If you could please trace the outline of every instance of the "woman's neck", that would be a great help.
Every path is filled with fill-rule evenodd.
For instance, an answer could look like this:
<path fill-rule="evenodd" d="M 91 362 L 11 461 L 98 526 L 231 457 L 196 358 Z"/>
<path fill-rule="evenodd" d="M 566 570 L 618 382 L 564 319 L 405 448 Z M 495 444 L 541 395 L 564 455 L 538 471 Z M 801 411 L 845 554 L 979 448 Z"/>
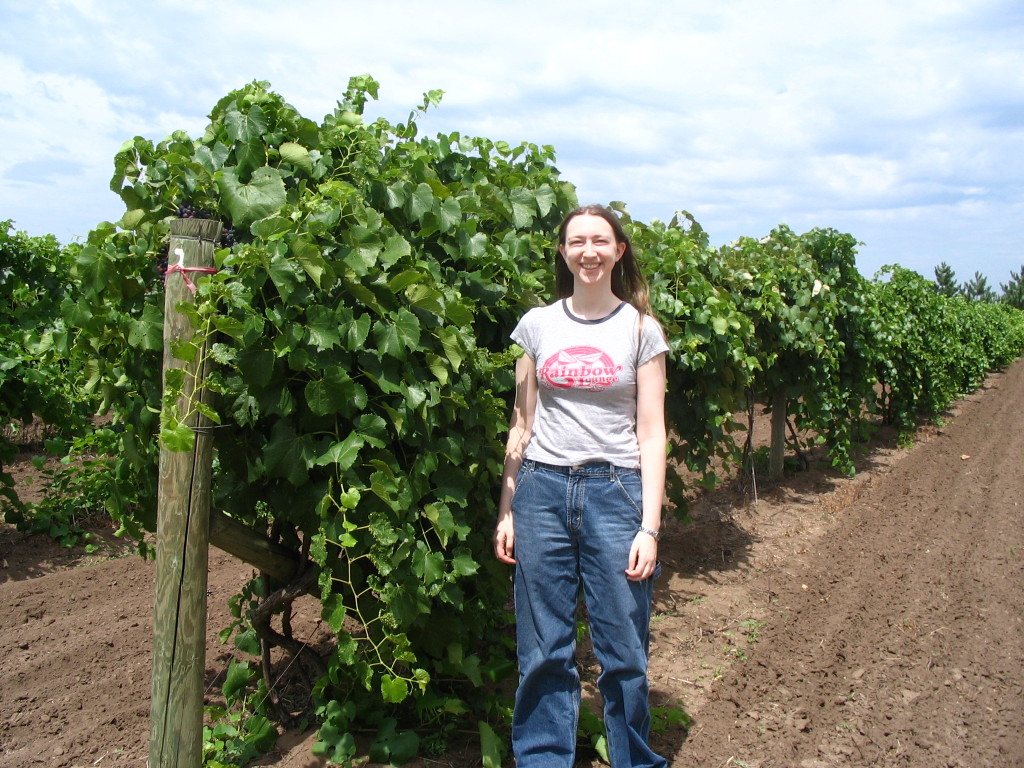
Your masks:
<path fill-rule="evenodd" d="M 576 285 L 573 294 L 566 298 L 567 305 L 572 314 L 586 320 L 595 320 L 603 318 L 610 314 L 621 304 L 621 300 L 609 289 L 602 287 L 597 290 L 591 290 L 587 287 Z"/>

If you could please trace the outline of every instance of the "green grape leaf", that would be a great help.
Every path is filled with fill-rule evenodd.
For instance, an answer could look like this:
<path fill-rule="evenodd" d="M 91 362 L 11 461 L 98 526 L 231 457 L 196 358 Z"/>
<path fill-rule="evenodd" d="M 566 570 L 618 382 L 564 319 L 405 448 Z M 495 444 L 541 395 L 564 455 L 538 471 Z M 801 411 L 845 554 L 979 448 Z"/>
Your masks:
<path fill-rule="evenodd" d="M 267 131 L 268 123 L 266 116 L 259 105 L 254 105 L 244 114 L 238 110 L 231 110 L 226 114 L 224 122 L 228 137 L 232 141 L 245 143 L 254 140 L 260 140 Z"/>
<path fill-rule="evenodd" d="M 313 165 L 309 150 L 297 143 L 293 142 L 285 142 L 280 145 L 279 150 L 282 160 L 291 164 L 307 173 L 311 173 Z"/>
<path fill-rule="evenodd" d="M 401 678 L 396 678 L 389 674 L 383 674 L 381 678 L 380 690 L 384 701 L 396 704 L 403 702 L 408 697 L 409 691 L 407 682 Z"/>
<path fill-rule="evenodd" d="M 229 662 L 225 681 L 222 687 L 222 691 L 226 699 L 229 703 L 235 701 L 240 693 L 242 693 L 248 686 L 251 676 L 251 668 L 247 662 L 240 662 L 232 658 Z"/>
<path fill-rule="evenodd" d="M 503 741 L 486 721 L 480 719 L 478 723 L 481 757 L 483 768 L 501 768 L 503 763 Z"/>
<path fill-rule="evenodd" d="M 286 204 L 286 189 L 279 170 L 265 166 L 256 169 L 248 183 L 240 183 L 237 171 L 230 168 L 225 168 L 218 179 L 218 185 L 225 202 L 233 224 L 237 228 L 248 228 L 252 223 L 275 213 Z"/>
<path fill-rule="evenodd" d="M 342 441 L 333 443 L 327 452 L 316 459 L 314 463 L 317 467 L 331 464 L 337 466 L 340 471 L 348 470 L 354 463 L 365 443 L 363 437 L 357 433 L 352 432 Z"/>

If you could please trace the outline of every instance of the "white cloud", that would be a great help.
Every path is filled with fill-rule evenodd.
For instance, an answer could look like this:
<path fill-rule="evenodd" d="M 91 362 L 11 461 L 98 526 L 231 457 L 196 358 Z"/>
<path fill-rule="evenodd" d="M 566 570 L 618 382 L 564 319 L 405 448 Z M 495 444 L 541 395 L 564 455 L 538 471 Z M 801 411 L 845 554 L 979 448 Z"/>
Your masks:
<path fill-rule="evenodd" d="M 17 163 L 32 159 L 51 157 L 62 157 L 80 164 L 91 165 L 99 160 L 99 149 L 93 142 L 95 135 L 109 133 L 117 123 L 116 110 L 118 105 L 93 82 L 79 77 L 29 72 L 14 58 L 0 54 L 0 97 L 3 107 L 0 117 L 0 128 L 8 151 L 0 155 L 0 173 Z"/>
<path fill-rule="evenodd" d="M 101 204 L 116 219 L 119 203 L 106 189 L 116 147 L 138 133 L 158 141 L 177 127 L 197 135 L 216 100 L 253 79 L 264 79 L 307 116 L 317 120 L 332 109 L 351 76 L 368 72 L 381 82 L 381 100 L 369 110 L 402 121 L 427 89 L 445 89 L 444 103 L 420 122 L 426 133 L 455 130 L 501 139 L 555 145 L 561 169 L 586 201 L 626 200 L 638 218 L 669 218 L 680 207 L 693 212 L 717 242 L 764 233 L 782 220 L 798 228 L 833 225 L 865 240 L 865 262 L 927 260 L 988 267 L 995 283 L 1019 267 L 1024 144 L 1024 7 L 1015 0 L 801 0 L 668 3 L 640 0 L 629 7 L 603 0 L 586 5 L 548 0 L 522 0 L 514 5 L 463 0 L 373 3 L 168 0 L 142 4 L 119 0 L 51 0 L 30 5 L 2 0 L 5 18 L 0 44 L 0 141 L 16 150 L 0 154 L 0 216 L 46 232 L 83 234 Z M 50 219 L 36 217 L 44 198 L 52 201 Z"/>
<path fill-rule="evenodd" d="M 65 240 L 85 235 L 93 223 L 118 218 L 124 209 L 108 187 L 116 151 L 124 141 L 137 134 L 160 140 L 178 127 L 197 133 L 206 121 L 172 112 L 158 111 L 148 114 L 151 107 L 137 98 L 115 96 L 89 78 L 28 70 L 14 57 L 0 54 L 0 132 L 5 150 L 0 156 L 0 219 L 13 218 L 17 227 L 36 232 L 53 232 Z"/>

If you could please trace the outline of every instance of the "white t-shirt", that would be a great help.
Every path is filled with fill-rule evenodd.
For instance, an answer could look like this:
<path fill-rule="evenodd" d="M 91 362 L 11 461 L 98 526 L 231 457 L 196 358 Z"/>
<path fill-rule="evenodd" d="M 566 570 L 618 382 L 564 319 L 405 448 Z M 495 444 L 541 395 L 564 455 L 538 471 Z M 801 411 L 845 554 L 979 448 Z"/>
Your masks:
<path fill-rule="evenodd" d="M 611 314 L 599 320 L 585 320 L 571 314 L 564 299 L 553 304 L 527 311 L 510 336 L 537 365 L 538 397 L 531 439 L 525 451 L 525 458 L 561 466 L 571 466 L 594 461 L 606 461 L 621 467 L 638 468 L 640 455 L 636 432 L 637 391 L 636 369 L 669 348 L 658 323 L 648 316 L 639 329 L 640 313 L 625 301 Z"/>

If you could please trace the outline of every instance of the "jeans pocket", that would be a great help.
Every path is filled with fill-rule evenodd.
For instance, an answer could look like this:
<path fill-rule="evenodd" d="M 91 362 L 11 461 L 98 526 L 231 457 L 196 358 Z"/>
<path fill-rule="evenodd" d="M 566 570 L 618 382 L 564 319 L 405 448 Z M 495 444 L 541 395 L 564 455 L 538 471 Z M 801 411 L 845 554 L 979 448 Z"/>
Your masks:
<path fill-rule="evenodd" d="M 535 473 L 525 466 L 521 466 L 515 478 L 515 485 L 510 505 L 514 515 L 516 508 L 516 503 L 519 498 L 524 487 Z"/>
<path fill-rule="evenodd" d="M 642 519 L 642 482 L 639 473 L 634 471 L 616 473 L 614 477 L 614 481 L 617 488 L 620 489 L 624 498 L 636 514 L 636 521 L 638 526 Z"/>

